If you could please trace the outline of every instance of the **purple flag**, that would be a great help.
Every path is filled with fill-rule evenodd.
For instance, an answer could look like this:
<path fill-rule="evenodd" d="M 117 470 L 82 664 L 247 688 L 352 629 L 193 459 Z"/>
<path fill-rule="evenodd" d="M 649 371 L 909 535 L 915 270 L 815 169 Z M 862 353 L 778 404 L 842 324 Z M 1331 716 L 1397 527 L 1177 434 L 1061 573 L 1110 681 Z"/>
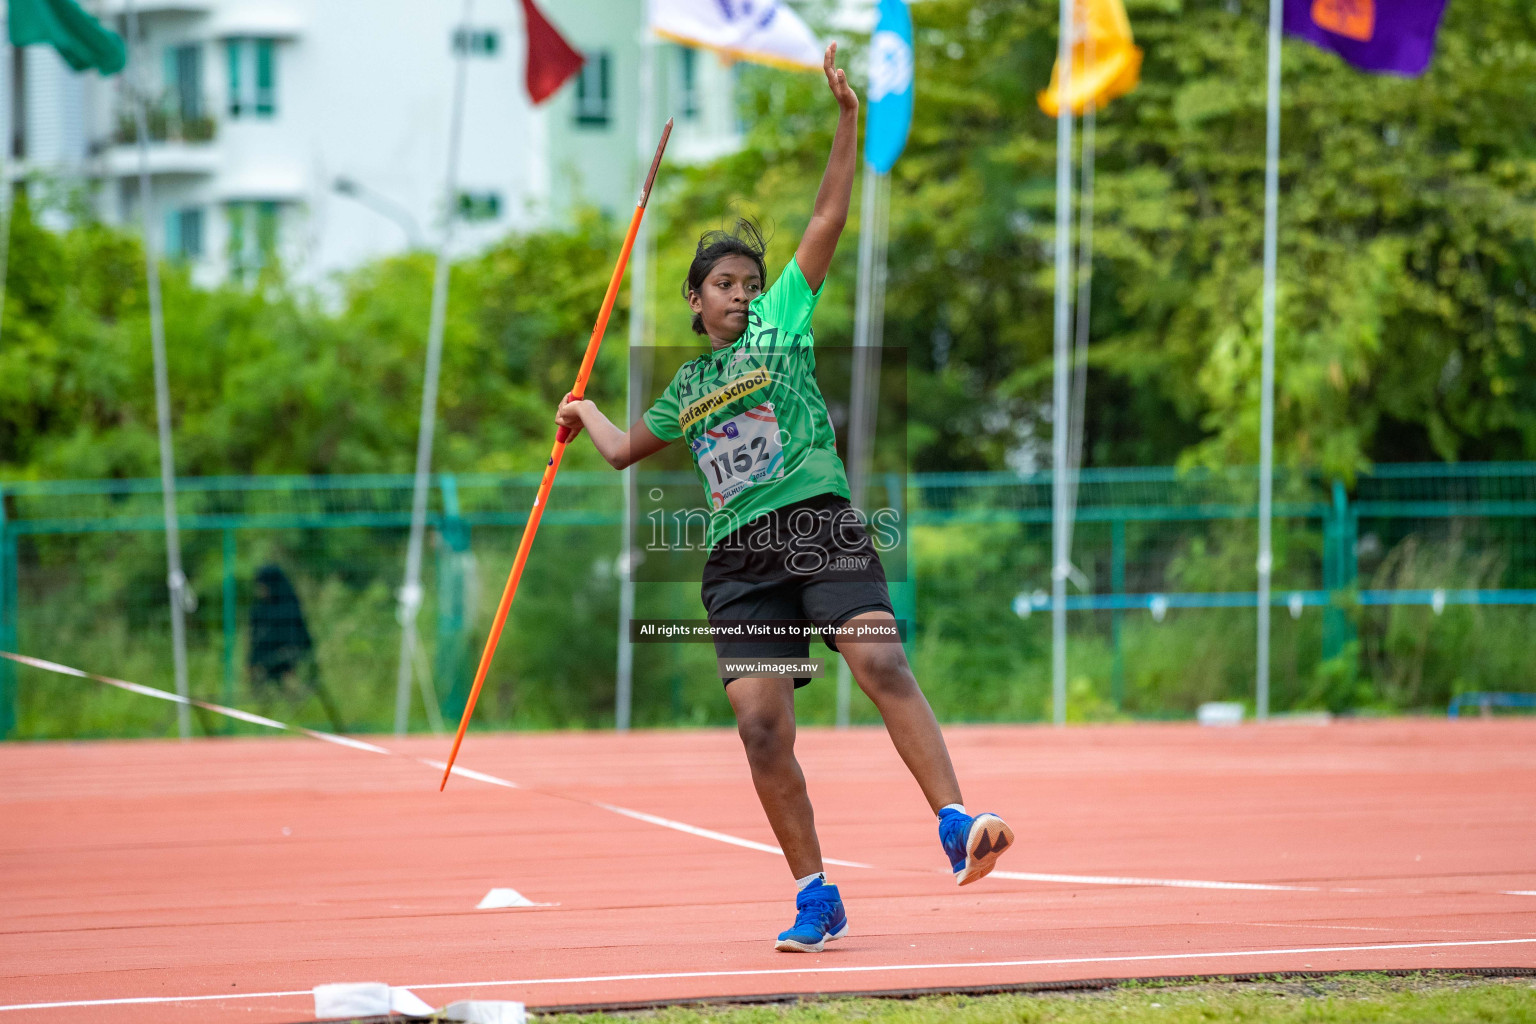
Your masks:
<path fill-rule="evenodd" d="M 1447 0 L 1284 0 L 1284 29 L 1287 34 L 1303 38 L 1324 49 L 1331 50 L 1361 70 L 1416 76 L 1423 73 L 1432 58 L 1437 31 Z"/>

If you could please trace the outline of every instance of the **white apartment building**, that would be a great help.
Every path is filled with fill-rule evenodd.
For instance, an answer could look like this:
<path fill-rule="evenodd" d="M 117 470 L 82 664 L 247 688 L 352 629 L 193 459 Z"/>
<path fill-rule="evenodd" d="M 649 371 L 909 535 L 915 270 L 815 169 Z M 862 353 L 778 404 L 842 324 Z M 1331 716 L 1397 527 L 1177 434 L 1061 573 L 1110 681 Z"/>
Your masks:
<path fill-rule="evenodd" d="M 580 75 L 540 107 L 531 106 L 524 85 L 525 35 L 518 0 L 148 0 L 135 0 L 141 36 L 130 41 L 130 68 L 111 78 L 72 73 L 49 47 L 4 48 L 0 84 L 7 178 L 35 176 L 85 185 L 100 216 L 113 224 L 137 221 L 139 157 L 131 102 L 136 71 L 152 99 L 148 133 L 152 225 L 167 256 L 187 262 L 199 281 L 248 280 L 276 257 L 300 280 L 312 281 L 410 246 L 435 247 L 451 207 L 458 253 L 473 251 L 514 229 L 561 222 L 577 204 L 593 204 L 623 217 L 633 200 L 637 174 L 643 0 L 542 0 L 546 15 L 588 60 Z M 645 132 L 648 150 L 667 115 L 678 119 L 669 160 L 707 160 L 737 145 L 736 75 L 710 53 L 654 44 L 655 126 Z M 463 53 L 467 73 L 457 191 L 451 202 L 445 190 L 456 56 Z M 127 0 L 85 0 L 91 11 L 127 38 Z"/>

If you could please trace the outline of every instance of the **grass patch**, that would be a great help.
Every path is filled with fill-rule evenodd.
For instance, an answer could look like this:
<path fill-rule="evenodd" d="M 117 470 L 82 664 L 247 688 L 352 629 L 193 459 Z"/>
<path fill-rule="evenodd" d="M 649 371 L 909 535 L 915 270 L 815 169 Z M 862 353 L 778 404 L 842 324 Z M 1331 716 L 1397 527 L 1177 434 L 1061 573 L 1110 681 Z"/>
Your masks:
<path fill-rule="evenodd" d="M 791 1024 L 856 1021 L 872 1024 L 1099 1024 L 1206 1024 L 1213 1021 L 1281 1024 L 1536 1024 L 1536 978 L 1495 978 L 1445 971 L 1396 976 L 1368 973 L 1273 978 L 1258 981 L 1132 982 L 1105 989 L 1075 992 L 927 996 L 916 998 L 830 998 L 765 1005 L 684 1007 L 610 1014 L 540 1014 L 540 1024 L 610 1024 L 616 1017 L 656 1024 Z"/>

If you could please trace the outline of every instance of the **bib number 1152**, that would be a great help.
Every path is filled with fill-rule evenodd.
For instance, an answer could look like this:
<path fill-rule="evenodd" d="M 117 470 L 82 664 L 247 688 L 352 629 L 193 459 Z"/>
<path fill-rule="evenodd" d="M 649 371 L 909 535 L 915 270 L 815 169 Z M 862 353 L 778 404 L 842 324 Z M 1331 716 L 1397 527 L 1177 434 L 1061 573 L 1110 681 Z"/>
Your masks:
<path fill-rule="evenodd" d="M 765 402 L 705 431 L 692 445 L 699 468 L 710 485 L 712 502 L 716 508 L 722 507 L 751 485 L 776 476 L 782 467 L 783 453 L 777 416 L 770 402 Z"/>

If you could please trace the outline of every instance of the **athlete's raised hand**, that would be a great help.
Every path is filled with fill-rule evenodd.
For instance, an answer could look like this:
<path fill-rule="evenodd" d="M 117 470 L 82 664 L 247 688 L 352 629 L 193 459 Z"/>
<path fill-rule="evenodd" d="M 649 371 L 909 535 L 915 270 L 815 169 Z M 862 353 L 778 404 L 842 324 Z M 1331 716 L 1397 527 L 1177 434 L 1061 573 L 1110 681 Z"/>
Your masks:
<path fill-rule="evenodd" d="M 853 113 L 858 110 L 859 102 L 858 98 L 848 83 L 845 71 L 834 66 L 837 47 L 837 42 L 831 42 L 824 53 L 824 70 L 830 90 L 837 101 L 841 111 L 845 113 Z"/>
<path fill-rule="evenodd" d="M 816 197 L 811 217 L 796 253 L 796 262 L 812 292 L 819 291 L 827 275 L 838 241 L 847 219 L 856 164 L 856 149 L 858 98 L 849 85 L 845 71 L 834 67 L 837 45 L 834 41 L 825 50 L 824 68 L 829 88 L 839 106 L 839 114 L 827 167 Z"/>

